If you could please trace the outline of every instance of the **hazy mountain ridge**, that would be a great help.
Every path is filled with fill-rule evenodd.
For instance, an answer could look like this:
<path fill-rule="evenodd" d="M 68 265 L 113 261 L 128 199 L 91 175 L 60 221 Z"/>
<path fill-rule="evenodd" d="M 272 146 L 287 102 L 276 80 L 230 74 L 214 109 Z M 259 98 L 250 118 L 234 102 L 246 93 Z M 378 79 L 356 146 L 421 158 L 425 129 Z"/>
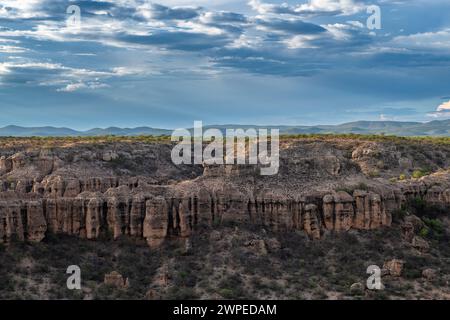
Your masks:
<path fill-rule="evenodd" d="M 346 123 L 337 125 L 297 126 L 285 126 L 287 125 L 273 126 L 235 125 L 234 124 L 205 126 L 204 129 L 213 128 L 217 128 L 224 131 L 227 128 L 243 128 L 241 129 L 255 128 L 280 129 L 280 134 L 330 134 L 334 133 L 341 134 L 349 133 L 360 134 L 381 134 L 403 136 L 450 136 L 450 120 L 437 120 L 425 123 L 417 122 L 379 121 L 359 121 Z M 40 136 L 44 137 L 51 136 L 59 136 L 63 137 L 76 136 L 102 136 L 106 135 L 127 136 L 152 135 L 170 135 L 173 130 L 148 127 L 124 128 L 115 127 L 101 128 L 95 128 L 84 131 L 79 131 L 64 127 L 53 127 L 49 126 L 39 127 L 25 127 L 10 125 L 0 129 L 0 136 L 10 136 L 19 137 Z"/>

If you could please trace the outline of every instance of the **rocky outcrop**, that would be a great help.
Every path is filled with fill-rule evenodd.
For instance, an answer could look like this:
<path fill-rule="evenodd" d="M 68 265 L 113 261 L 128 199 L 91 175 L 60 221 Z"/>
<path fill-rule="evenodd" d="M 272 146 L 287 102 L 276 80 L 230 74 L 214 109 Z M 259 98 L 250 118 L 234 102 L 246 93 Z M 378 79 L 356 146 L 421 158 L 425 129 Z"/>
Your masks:
<path fill-rule="evenodd" d="M 44 216 L 44 211 L 43 201 L 0 201 L 0 242 L 7 242 L 15 240 L 23 241 L 38 242 L 44 239 L 47 228 L 47 222 Z"/>
<path fill-rule="evenodd" d="M 438 271 L 434 269 L 431 268 L 427 268 L 422 271 L 422 276 L 423 278 L 428 280 L 432 280 L 436 279 L 438 275 Z"/>
<path fill-rule="evenodd" d="M 81 193 L 76 197 L 46 198 L 42 200 L 13 200 L 0 202 L 0 241 L 7 242 L 14 238 L 19 240 L 40 241 L 44 238 L 46 232 L 63 233 L 89 239 L 97 239 L 102 233 L 110 232 L 115 239 L 121 236 L 128 236 L 145 239 L 151 247 L 157 247 L 168 238 L 175 237 L 188 238 L 198 225 L 211 226 L 229 221 L 254 224 L 280 232 L 288 232 L 292 230 L 303 230 L 313 239 L 319 239 L 326 231 L 345 232 L 351 229 L 374 229 L 391 226 L 392 215 L 381 195 L 356 189 L 351 195 L 343 191 L 327 194 L 323 196 L 319 194 L 295 199 L 287 197 L 279 198 L 272 196 L 247 196 L 235 192 L 231 194 L 212 192 L 202 189 L 197 193 L 176 195 L 170 188 L 151 193 L 140 192 L 136 193 L 126 187 L 122 187 L 110 189 L 105 193 Z M 426 251 L 425 243 L 413 235 L 420 227 L 413 217 L 408 217 L 402 226 L 405 238 L 421 251 Z M 434 194 L 435 199 L 443 196 L 440 194 Z"/>
<path fill-rule="evenodd" d="M 405 264 L 403 260 L 396 259 L 392 259 L 394 260 L 386 261 L 384 264 L 383 269 L 387 271 L 388 274 L 395 277 L 399 277 L 401 276 L 403 271 L 404 265 Z"/>
<path fill-rule="evenodd" d="M 128 278 L 126 279 L 124 279 L 122 275 L 116 271 L 112 271 L 111 273 L 105 275 L 104 278 L 104 284 L 106 285 L 113 286 L 119 288 L 127 288 L 129 285 Z"/>
<path fill-rule="evenodd" d="M 20 201 L 0 202 L 0 217 L 3 222 L 0 229 L 1 239 L 5 243 L 15 234 L 19 240 L 39 241 L 43 239 L 46 231 L 54 233 L 63 233 L 89 239 L 97 239 L 102 232 L 110 232 L 116 240 L 120 235 L 146 239 L 150 247 L 158 247 L 166 238 L 173 237 L 188 238 L 198 225 L 212 226 L 214 221 L 218 223 L 229 220 L 259 225 L 281 232 L 293 230 L 304 230 L 312 239 L 319 239 L 325 230 L 339 231 L 347 231 L 352 228 L 374 228 L 390 225 L 391 219 L 388 213 L 383 209 L 380 197 L 376 195 L 366 195 L 362 197 L 360 192 L 355 199 L 344 191 L 321 198 L 279 199 L 271 197 L 258 197 L 246 198 L 242 195 L 228 195 L 220 193 L 209 193 L 202 189 L 199 194 L 175 197 L 149 194 L 126 194 L 123 190 L 117 194 L 110 192 L 105 194 L 97 193 L 83 193 L 74 198 L 53 198 L 36 201 Z"/>
<path fill-rule="evenodd" d="M 147 241 L 150 247 L 158 247 L 164 240 L 168 234 L 169 210 L 168 205 L 165 199 L 161 197 L 159 197 L 152 200 L 147 201 L 146 206 L 146 213 L 144 223 L 143 232 L 143 236 Z"/>
<path fill-rule="evenodd" d="M 401 169 L 412 166 L 410 157 L 399 152 L 394 145 L 387 146 L 374 142 L 356 143 L 303 141 L 282 146 L 280 172 L 274 177 L 255 176 L 257 169 L 253 166 L 175 166 L 170 159 L 170 145 L 124 143 L 112 146 L 105 144 L 101 149 L 90 146 L 61 147 L 54 150 L 12 147 L 1 149 L 0 164 L 0 242 L 6 243 L 16 239 L 20 241 L 41 241 L 47 233 L 61 233 L 93 240 L 105 235 L 117 239 L 123 236 L 146 240 L 151 247 L 157 248 L 167 239 L 180 238 L 189 243 L 189 237 L 201 227 L 214 227 L 221 224 L 251 224 L 277 232 L 303 231 L 312 239 L 318 239 L 331 232 L 346 232 L 352 229 L 366 230 L 390 227 L 393 213 L 412 199 L 420 199 L 434 205 L 450 208 L 450 172 L 444 171 L 419 179 L 390 183 L 385 180 L 367 181 L 367 176 L 377 165 L 380 171 L 387 165 Z M 402 224 L 403 236 L 416 249 L 425 252 L 428 245 L 416 236 L 421 226 L 411 216 Z M 368 182 L 366 188 L 337 188 L 344 183 L 348 175 L 354 180 Z"/>

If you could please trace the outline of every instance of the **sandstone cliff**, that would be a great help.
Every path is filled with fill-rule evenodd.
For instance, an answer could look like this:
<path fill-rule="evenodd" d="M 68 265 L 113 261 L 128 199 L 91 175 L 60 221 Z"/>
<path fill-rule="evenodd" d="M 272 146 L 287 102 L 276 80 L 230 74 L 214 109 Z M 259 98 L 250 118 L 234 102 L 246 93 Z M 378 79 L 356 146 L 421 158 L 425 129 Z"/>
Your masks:
<path fill-rule="evenodd" d="M 151 247 L 157 247 L 168 238 L 188 238 L 200 225 L 212 227 L 220 223 L 252 224 L 280 232 L 302 230 L 315 240 L 330 232 L 343 232 L 353 229 L 374 229 L 391 226 L 393 214 L 409 200 L 418 198 L 446 208 L 450 208 L 450 172 L 445 170 L 450 152 L 448 147 L 437 148 L 433 145 L 412 145 L 410 149 L 394 144 L 360 141 L 323 141 L 301 140 L 282 142 L 280 175 L 269 177 L 258 176 L 252 166 L 174 166 L 170 159 L 170 144 L 103 143 L 96 147 L 90 144 L 59 145 L 50 150 L 42 146 L 4 145 L 0 148 L 0 242 L 19 241 L 42 241 L 48 233 L 62 233 L 89 239 L 97 239 L 103 234 L 110 234 L 115 238 L 126 236 L 145 239 Z M 426 166 L 436 173 L 418 179 L 391 180 L 396 176 Z"/>

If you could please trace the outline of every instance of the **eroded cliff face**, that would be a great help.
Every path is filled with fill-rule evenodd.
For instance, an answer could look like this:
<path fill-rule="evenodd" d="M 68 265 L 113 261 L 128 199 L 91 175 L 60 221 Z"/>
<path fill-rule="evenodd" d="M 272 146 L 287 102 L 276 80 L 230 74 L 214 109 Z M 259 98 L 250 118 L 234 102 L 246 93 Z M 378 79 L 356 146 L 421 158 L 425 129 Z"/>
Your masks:
<path fill-rule="evenodd" d="M 114 239 L 125 236 L 146 240 L 150 247 L 159 247 L 166 239 L 187 238 L 200 226 L 213 227 L 221 223 L 252 224 L 278 232 L 303 231 L 312 239 L 318 239 L 331 232 L 345 232 L 351 229 L 376 229 L 391 226 L 392 215 L 410 199 L 419 198 L 439 206 L 450 208 L 450 172 L 443 170 L 446 164 L 431 163 L 439 172 L 420 179 L 392 182 L 387 179 L 405 170 L 405 164 L 414 169 L 415 161 L 407 152 L 398 151 L 393 155 L 394 144 L 383 150 L 383 145 L 360 142 L 301 141 L 284 143 L 282 148 L 280 174 L 272 177 L 259 177 L 253 167 L 226 166 L 222 167 L 176 166 L 170 162 L 170 146 L 157 144 L 132 146 L 104 145 L 101 151 L 91 151 L 92 147 L 75 145 L 51 151 L 40 149 L 28 151 L 6 148 L 0 150 L 4 155 L 0 157 L 0 242 L 6 243 L 14 240 L 36 242 L 42 241 L 48 233 L 63 233 L 93 240 L 109 233 Z M 375 168 L 382 173 L 374 179 L 370 174 Z M 379 163 L 384 159 L 390 166 Z"/>

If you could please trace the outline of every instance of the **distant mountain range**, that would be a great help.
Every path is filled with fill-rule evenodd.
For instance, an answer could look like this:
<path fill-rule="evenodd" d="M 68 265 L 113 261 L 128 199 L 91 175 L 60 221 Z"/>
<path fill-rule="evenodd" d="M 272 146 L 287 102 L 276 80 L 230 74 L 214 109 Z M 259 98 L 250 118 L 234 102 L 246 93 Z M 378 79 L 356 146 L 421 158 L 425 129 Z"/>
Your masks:
<path fill-rule="evenodd" d="M 280 129 L 280 134 L 329 134 L 334 133 L 375 134 L 379 134 L 403 136 L 450 136 L 450 120 L 437 120 L 425 123 L 415 122 L 377 121 L 361 121 L 346 123 L 337 125 L 297 126 L 264 126 L 242 125 L 221 125 L 205 126 L 204 129 L 213 128 L 221 129 L 223 131 L 227 128 L 240 128 L 244 129 L 253 128 L 257 128 Z M 23 127 L 10 125 L 0 129 L 0 136 L 26 137 L 35 136 L 45 137 L 54 136 L 62 137 L 79 136 L 103 136 L 107 135 L 126 136 L 151 135 L 159 136 L 172 134 L 172 130 L 147 127 L 127 128 L 110 127 L 108 128 L 96 128 L 85 131 L 79 131 L 68 128 L 47 127 Z"/>
<path fill-rule="evenodd" d="M 0 136 L 27 137 L 35 136 L 42 137 L 51 137 L 49 136 L 62 137 L 87 136 L 104 136 L 108 135 L 125 136 L 153 135 L 157 136 L 164 135 L 170 135 L 173 130 L 163 129 L 159 129 L 148 127 L 126 128 L 111 127 L 107 128 L 96 128 L 85 131 L 78 131 L 73 129 L 62 127 L 23 127 L 12 125 L 0 128 Z"/>

